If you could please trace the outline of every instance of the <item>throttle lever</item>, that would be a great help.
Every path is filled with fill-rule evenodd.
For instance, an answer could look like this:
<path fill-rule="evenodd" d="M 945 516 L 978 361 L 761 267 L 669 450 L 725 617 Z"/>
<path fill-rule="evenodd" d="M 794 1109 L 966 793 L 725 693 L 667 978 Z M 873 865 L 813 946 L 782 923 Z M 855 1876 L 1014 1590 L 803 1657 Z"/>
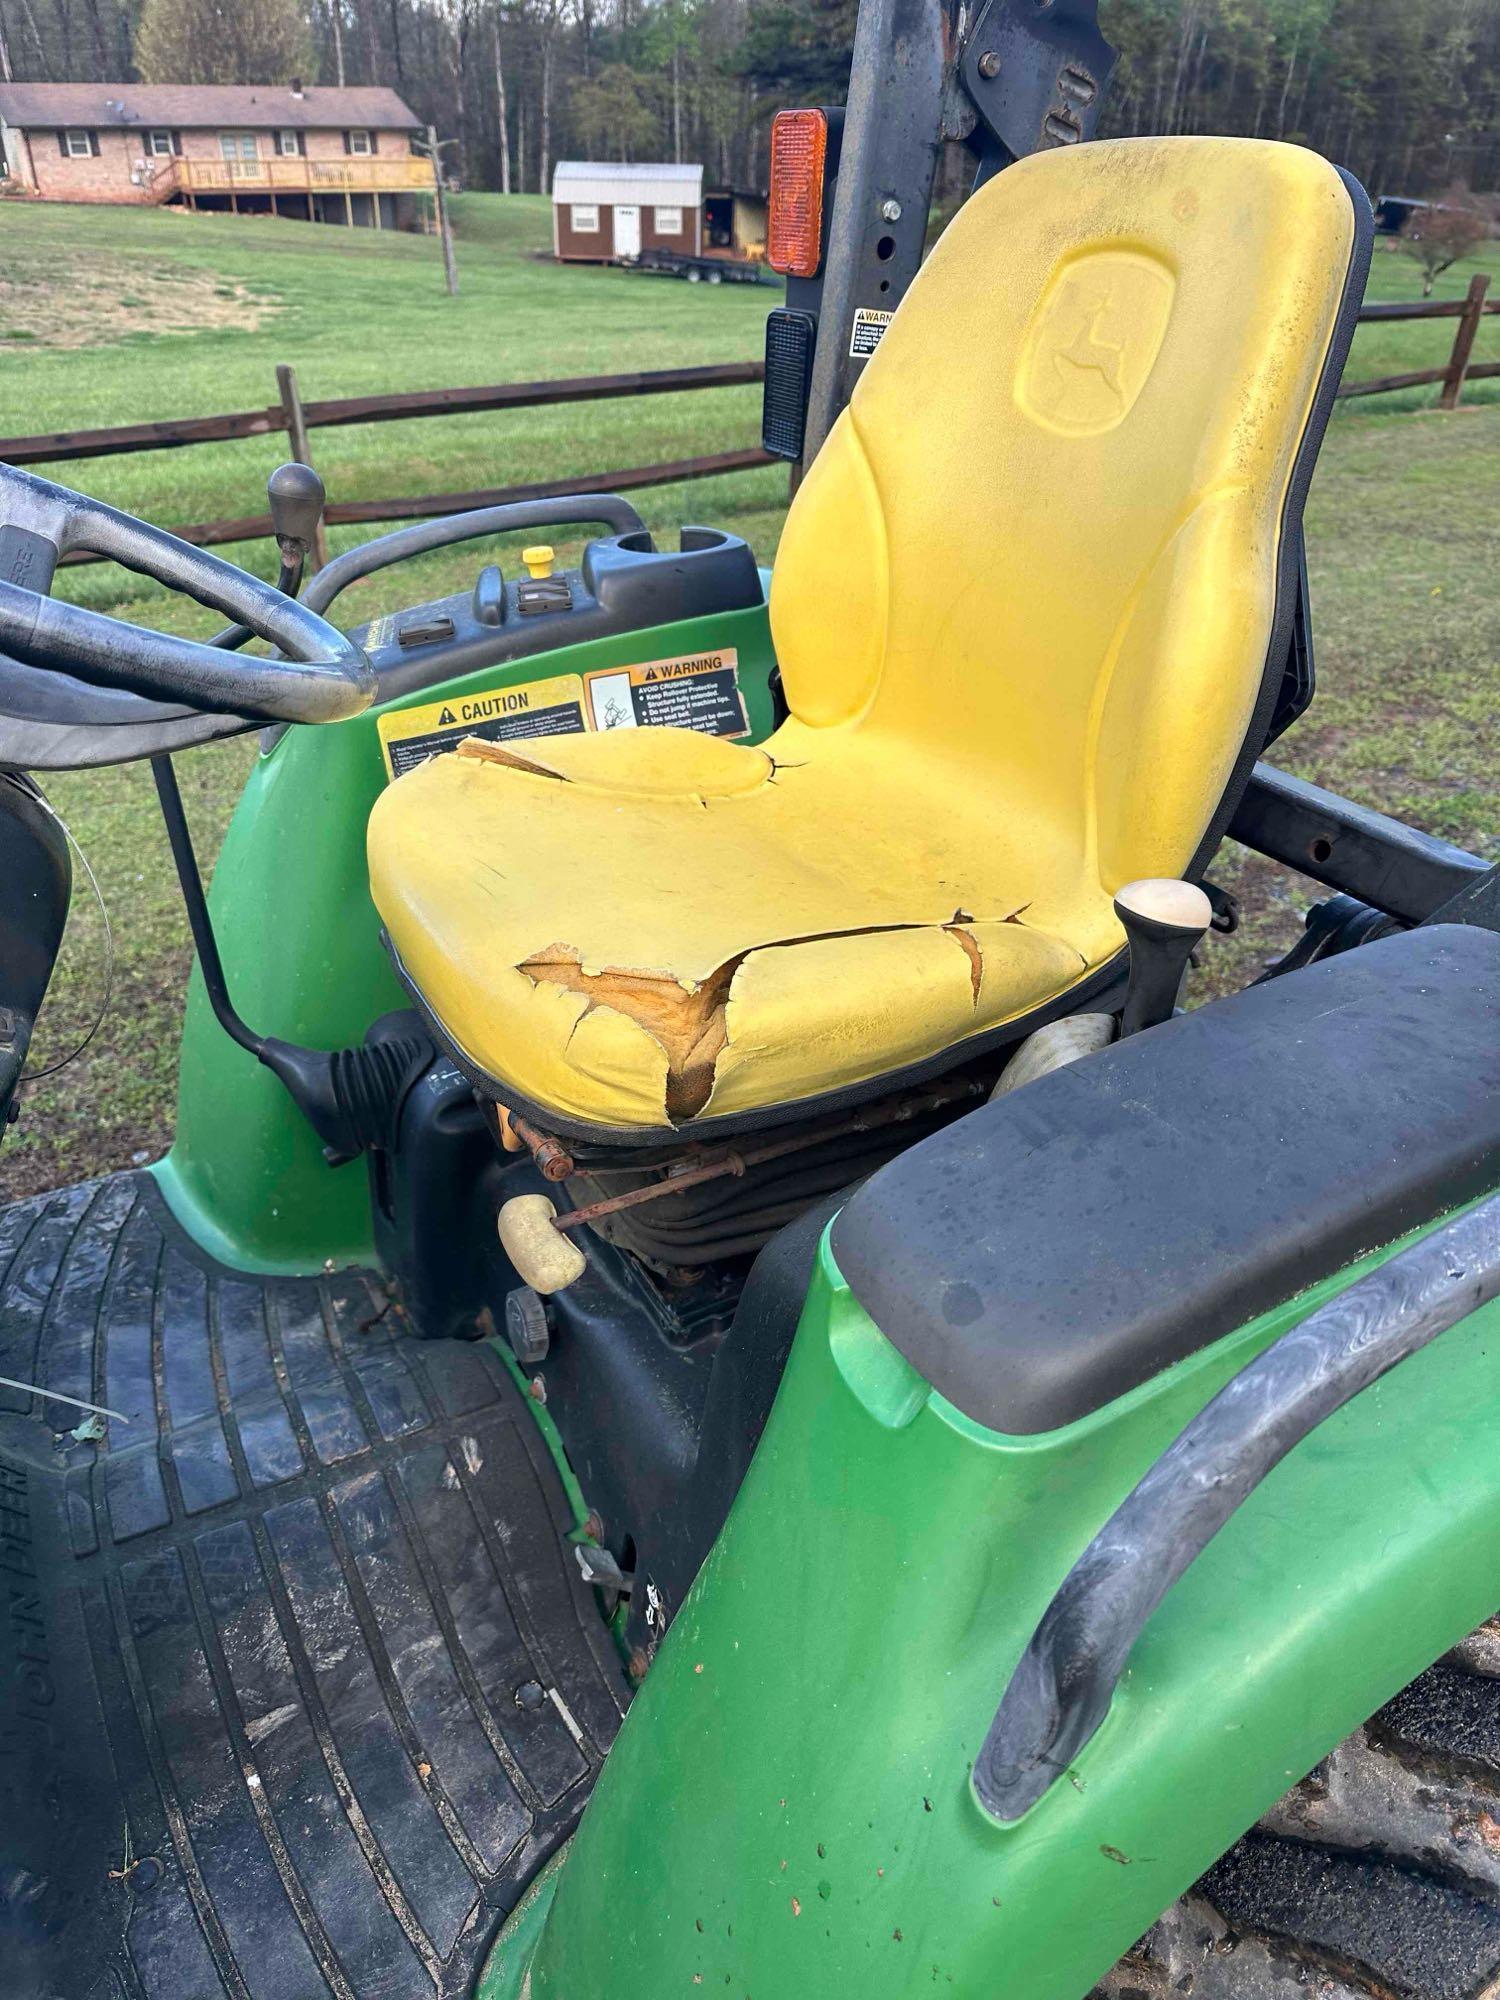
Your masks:
<path fill-rule="evenodd" d="M 280 567 L 276 588 L 282 595 L 295 599 L 300 589 L 307 556 L 313 544 L 326 499 L 324 484 L 314 469 L 298 461 L 290 461 L 275 469 L 268 479 L 267 492 L 274 536 L 278 544 Z M 216 648 L 233 651 L 240 649 L 256 635 L 249 626 L 241 623 L 224 627 L 208 643 Z"/>
<path fill-rule="evenodd" d="M 312 546 L 323 512 L 326 496 L 322 479 L 312 467 L 298 461 L 292 461 L 278 467 L 270 476 L 267 491 L 274 536 L 277 540 L 284 566 L 300 568 Z"/>

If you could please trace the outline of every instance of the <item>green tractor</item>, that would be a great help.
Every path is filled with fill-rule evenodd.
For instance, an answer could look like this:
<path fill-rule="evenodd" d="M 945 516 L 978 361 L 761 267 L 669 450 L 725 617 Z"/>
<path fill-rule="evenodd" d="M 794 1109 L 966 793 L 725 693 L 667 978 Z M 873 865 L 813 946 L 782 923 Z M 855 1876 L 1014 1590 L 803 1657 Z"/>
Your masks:
<path fill-rule="evenodd" d="M 848 107 L 779 124 L 772 247 L 791 280 L 767 333 L 766 440 L 804 467 L 770 586 L 742 539 L 700 527 L 659 548 L 625 500 L 593 494 L 408 527 L 335 558 L 297 595 L 321 496 L 306 467 L 274 475 L 279 588 L 73 492 L 0 467 L 0 1105 L 10 1114 L 70 900 L 68 846 L 33 772 L 150 759 L 196 941 L 173 1149 L 159 1162 L 0 1211 L 0 1987 L 7 2000 L 799 2000 L 1275 1994 L 1478 2000 L 1500 1964 L 1500 1470 L 1493 1447 L 1500 1249 L 1500 879 L 1471 856 L 1257 761 L 1313 691 L 1300 514 L 1365 283 L 1372 219 L 1360 188 L 1310 151 L 1218 138 L 1091 141 L 1110 61 L 1088 0 L 994 0 L 974 14 L 864 0 Z M 1245 992 L 1181 1012 L 1188 955 L 1228 906 L 1205 872 L 1228 835 L 1326 884 L 1296 949 Z M 346 584 L 426 550 L 523 527 L 538 537 L 519 576 L 481 566 L 470 591 L 344 635 L 327 618 Z M 110 556 L 234 620 L 214 645 L 167 637 L 53 599 L 54 565 L 77 548 Z M 205 897 L 172 761 L 193 746 L 258 729 L 261 748 Z M 923 261 L 928 199 L 943 138 L 971 146 L 976 190 Z M 593 528 L 578 568 L 558 568 L 542 532 Z"/>

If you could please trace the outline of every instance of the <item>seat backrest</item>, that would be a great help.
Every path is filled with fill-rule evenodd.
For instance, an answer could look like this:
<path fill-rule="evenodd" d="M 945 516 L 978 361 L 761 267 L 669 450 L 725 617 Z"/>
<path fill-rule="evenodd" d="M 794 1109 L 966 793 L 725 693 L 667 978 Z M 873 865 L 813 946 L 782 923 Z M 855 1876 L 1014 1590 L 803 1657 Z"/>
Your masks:
<path fill-rule="evenodd" d="M 931 254 L 801 486 L 787 522 L 773 577 L 772 624 L 791 714 L 818 729 L 847 725 L 895 734 L 914 754 L 938 753 L 1037 823 L 1039 837 L 1070 842 L 1108 888 L 1136 875 L 1184 873 L 1259 745 L 1286 645 L 1300 507 L 1363 290 L 1370 238 L 1369 206 L 1358 187 L 1312 151 L 1267 141 L 1183 137 L 1093 143 L 1032 156 L 1003 172 L 966 203 Z"/>

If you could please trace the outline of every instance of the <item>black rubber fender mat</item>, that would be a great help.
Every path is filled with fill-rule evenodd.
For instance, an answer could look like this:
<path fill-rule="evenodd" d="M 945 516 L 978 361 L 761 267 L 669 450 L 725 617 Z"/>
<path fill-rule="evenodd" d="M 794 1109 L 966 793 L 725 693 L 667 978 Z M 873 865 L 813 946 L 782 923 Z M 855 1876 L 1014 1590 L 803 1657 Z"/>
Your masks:
<path fill-rule="evenodd" d="M 7 2000 L 426 2000 L 469 1992 L 499 1920 L 577 1820 L 628 1700 L 620 1665 L 565 1539 L 575 1524 L 558 1472 L 511 1376 L 485 1343 L 412 1340 L 376 1273 L 349 1270 L 308 1279 L 246 1277 L 211 1262 L 175 1226 L 149 1178 L 126 1174 L 0 1210 L 0 1374 L 110 1407 L 124 1415 L 95 1440 L 82 1411 L 0 1388 L 0 1987 Z"/>

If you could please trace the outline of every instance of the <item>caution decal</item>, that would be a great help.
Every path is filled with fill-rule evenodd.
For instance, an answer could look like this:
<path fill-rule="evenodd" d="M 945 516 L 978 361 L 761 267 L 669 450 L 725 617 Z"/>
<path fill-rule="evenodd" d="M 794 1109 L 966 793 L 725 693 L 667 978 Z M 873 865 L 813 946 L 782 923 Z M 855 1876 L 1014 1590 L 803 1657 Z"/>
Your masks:
<path fill-rule="evenodd" d="M 587 725 L 597 731 L 646 726 L 685 728 L 725 737 L 739 737 L 749 734 L 749 720 L 739 687 L 737 649 L 726 648 L 623 667 L 599 670 L 585 676 Z"/>
<path fill-rule="evenodd" d="M 431 756 L 453 750 L 464 737 L 475 736 L 499 742 L 586 731 L 583 682 L 576 673 L 522 684 L 482 690 L 377 717 L 377 726 L 389 777 L 398 778 Z"/>

